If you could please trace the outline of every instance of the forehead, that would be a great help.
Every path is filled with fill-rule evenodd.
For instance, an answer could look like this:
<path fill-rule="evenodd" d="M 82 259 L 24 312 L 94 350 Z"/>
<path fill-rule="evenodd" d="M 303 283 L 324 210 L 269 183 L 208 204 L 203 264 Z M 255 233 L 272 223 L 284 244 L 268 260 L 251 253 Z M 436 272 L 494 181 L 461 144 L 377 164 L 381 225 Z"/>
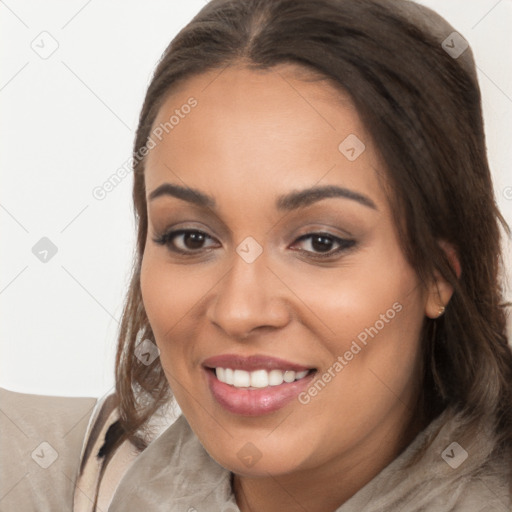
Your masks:
<path fill-rule="evenodd" d="M 319 185 L 337 184 L 358 189 L 374 196 L 376 204 L 382 197 L 382 185 L 377 175 L 383 167 L 376 155 L 371 141 L 350 98 L 327 80 L 314 79 L 309 71 L 296 66 L 286 65 L 258 72 L 244 67 L 231 67 L 213 70 L 186 80 L 175 89 L 162 105 L 153 124 L 153 134 L 158 130 L 159 136 L 153 139 L 157 143 L 146 158 L 146 189 L 148 193 L 166 180 L 202 189 L 213 195 L 245 192 L 254 194 L 258 192 L 277 195 L 282 192 Z"/>

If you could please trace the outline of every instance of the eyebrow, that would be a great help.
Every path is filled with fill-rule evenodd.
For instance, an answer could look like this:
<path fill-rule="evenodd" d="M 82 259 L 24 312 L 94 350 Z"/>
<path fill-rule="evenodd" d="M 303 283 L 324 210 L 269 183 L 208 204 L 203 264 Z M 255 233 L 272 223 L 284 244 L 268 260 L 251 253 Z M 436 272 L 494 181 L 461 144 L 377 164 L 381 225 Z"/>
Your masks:
<path fill-rule="evenodd" d="M 318 201 L 329 198 L 342 198 L 352 200 L 372 209 L 378 210 L 373 200 L 362 194 L 343 187 L 330 185 L 321 187 L 314 187 L 299 191 L 294 191 L 285 195 L 281 196 L 277 199 L 276 206 L 279 210 L 289 211 L 308 206 Z"/>
<path fill-rule="evenodd" d="M 290 211 L 305 207 L 324 199 L 337 197 L 352 200 L 372 209 L 377 210 L 375 203 L 368 197 L 362 194 L 349 189 L 332 185 L 320 187 L 314 187 L 298 191 L 294 191 L 278 197 L 276 203 L 276 209 L 283 211 Z M 201 192 L 200 190 L 169 183 L 164 183 L 151 192 L 149 196 L 149 201 L 164 196 L 171 196 L 191 203 L 201 207 L 216 209 L 216 202 L 214 198 Z"/>
<path fill-rule="evenodd" d="M 215 209 L 216 203 L 215 199 L 195 189 L 181 186 L 169 183 L 164 183 L 150 193 L 149 198 L 150 201 L 162 196 L 171 196 L 194 204 L 203 207 Z"/>

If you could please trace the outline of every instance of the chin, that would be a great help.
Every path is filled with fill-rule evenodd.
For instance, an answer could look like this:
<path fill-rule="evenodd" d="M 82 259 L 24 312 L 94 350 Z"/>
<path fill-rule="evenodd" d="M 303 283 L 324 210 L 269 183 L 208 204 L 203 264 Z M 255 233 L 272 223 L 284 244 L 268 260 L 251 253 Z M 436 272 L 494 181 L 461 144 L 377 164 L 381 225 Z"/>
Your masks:
<path fill-rule="evenodd" d="M 235 457 L 227 457 L 223 456 L 217 457 L 210 452 L 210 456 L 219 464 L 226 469 L 237 475 L 256 478 L 260 477 L 277 476 L 295 472 L 302 468 L 296 461 L 286 460 L 289 453 L 285 454 L 283 452 L 270 454 L 261 454 L 261 458 L 255 461 L 241 461 L 235 454 Z"/>

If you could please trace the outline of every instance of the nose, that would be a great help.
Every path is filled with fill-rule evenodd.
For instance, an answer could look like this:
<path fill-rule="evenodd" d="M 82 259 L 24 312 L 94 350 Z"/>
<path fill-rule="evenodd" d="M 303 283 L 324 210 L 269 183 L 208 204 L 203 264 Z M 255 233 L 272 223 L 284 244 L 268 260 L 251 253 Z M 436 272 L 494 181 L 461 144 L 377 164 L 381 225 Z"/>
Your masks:
<path fill-rule="evenodd" d="M 290 320 L 290 308 L 285 296 L 286 292 L 277 276 L 268 268 L 265 258 L 261 256 L 254 262 L 248 263 L 235 253 L 232 267 L 215 288 L 216 292 L 208 307 L 206 314 L 209 320 L 227 335 L 235 339 L 245 339 L 256 331 L 281 328 L 287 325 Z"/>

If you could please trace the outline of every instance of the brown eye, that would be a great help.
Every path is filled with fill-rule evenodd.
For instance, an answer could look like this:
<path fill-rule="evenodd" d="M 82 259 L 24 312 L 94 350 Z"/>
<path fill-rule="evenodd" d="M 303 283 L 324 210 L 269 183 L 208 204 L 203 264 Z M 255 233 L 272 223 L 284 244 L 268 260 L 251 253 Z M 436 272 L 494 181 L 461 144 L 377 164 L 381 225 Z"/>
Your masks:
<path fill-rule="evenodd" d="M 162 245 L 165 245 L 172 251 L 185 254 L 199 253 L 202 249 L 208 249 L 215 245 L 213 238 L 201 231 L 197 230 L 184 230 L 170 231 L 154 239 L 155 243 Z M 208 243 L 209 241 L 210 245 L 204 245 Z"/>
<path fill-rule="evenodd" d="M 309 253 L 313 257 L 321 258 L 324 257 L 332 257 L 354 246 L 356 242 L 356 240 L 344 239 L 325 233 L 311 233 L 300 237 L 294 245 L 295 246 L 302 242 L 303 248 L 298 250 L 304 253 Z"/>
<path fill-rule="evenodd" d="M 182 242 L 184 246 L 188 249 L 200 249 L 204 243 L 206 238 L 205 234 L 198 232 L 191 232 L 180 235 L 183 237 Z"/>
<path fill-rule="evenodd" d="M 332 248 L 335 242 L 332 238 L 320 235 L 315 235 L 311 237 L 311 245 L 314 251 L 321 252 L 329 252 Z"/>

